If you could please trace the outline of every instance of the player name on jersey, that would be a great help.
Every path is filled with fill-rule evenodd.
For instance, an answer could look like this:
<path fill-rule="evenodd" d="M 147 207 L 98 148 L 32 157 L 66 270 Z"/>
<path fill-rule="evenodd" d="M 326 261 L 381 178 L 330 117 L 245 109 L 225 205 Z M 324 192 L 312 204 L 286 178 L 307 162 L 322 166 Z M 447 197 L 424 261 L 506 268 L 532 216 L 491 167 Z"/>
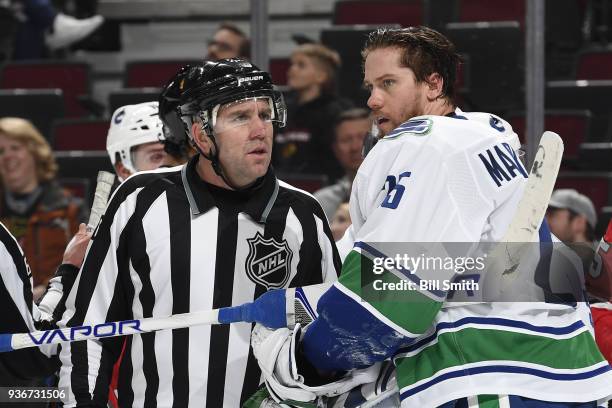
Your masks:
<path fill-rule="evenodd" d="M 478 156 L 489 174 L 497 186 L 500 187 L 503 182 L 507 182 L 520 175 L 527 179 L 527 173 L 514 150 L 512 148 L 508 143 L 501 143 L 491 148 L 489 148 L 478 154 Z"/>

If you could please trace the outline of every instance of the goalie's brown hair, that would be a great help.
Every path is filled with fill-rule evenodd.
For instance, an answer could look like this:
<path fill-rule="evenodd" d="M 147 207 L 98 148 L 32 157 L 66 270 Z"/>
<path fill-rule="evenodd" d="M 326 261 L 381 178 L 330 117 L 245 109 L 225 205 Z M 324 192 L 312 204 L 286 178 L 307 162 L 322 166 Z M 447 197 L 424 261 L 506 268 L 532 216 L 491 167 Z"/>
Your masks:
<path fill-rule="evenodd" d="M 437 73 L 443 78 L 443 87 L 440 97 L 445 98 L 453 104 L 456 94 L 456 80 L 458 67 L 461 62 L 461 57 L 456 52 L 454 44 L 446 37 L 433 29 L 422 26 L 402 28 L 381 28 L 369 34 L 362 52 L 363 63 L 370 52 L 377 49 L 386 48 L 399 48 L 402 52 L 401 65 L 411 69 L 414 73 L 417 82 L 426 82 L 428 77 L 433 73 Z"/>

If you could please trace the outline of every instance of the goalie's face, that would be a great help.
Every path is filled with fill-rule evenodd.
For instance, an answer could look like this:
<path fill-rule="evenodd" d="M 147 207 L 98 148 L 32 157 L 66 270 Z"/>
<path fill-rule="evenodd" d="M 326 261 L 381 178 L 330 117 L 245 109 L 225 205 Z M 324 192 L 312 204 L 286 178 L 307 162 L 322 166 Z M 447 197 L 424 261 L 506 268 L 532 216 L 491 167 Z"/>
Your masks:
<path fill-rule="evenodd" d="M 274 119 L 273 108 L 269 97 L 246 99 L 221 106 L 213 116 L 213 130 L 218 149 L 218 156 L 224 172 L 231 182 L 238 187 L 247 186 L 266 173 L 271 161 L 273 130 L 272 122 Z M 198 138 L 203 143 L 199 146 L 207 155 L 214 147 L 208 137 Z"/>
<path fill-rule="evenodd" d="M 414 73 L 411 69 L 400 65 L 403 50 L 393 47 L 376 49 L 369 52 L 365 61 L 364 86 L 371 92 L 367 104 L 372 110 L 375 122 L 384 136 L 404 122 L 414 117 L 426 114 L 428 90 L 428 85 L 424 82 L 417 82 Z"/>

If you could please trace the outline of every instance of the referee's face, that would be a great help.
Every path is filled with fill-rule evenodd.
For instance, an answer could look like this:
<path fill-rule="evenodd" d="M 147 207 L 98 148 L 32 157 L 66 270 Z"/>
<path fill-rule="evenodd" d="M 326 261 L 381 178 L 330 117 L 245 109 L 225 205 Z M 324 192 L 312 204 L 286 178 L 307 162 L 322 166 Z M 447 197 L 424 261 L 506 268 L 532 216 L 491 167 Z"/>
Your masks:
<path fill-rule="evenodd" d="M 273 129 L 271 120 L 272 114 L 268 99 L 249 99 L 242 102 L 229 104 L 220 108 L 216 120 L 215 131 L 220 161 L 224 171 L 232 183 L 238 187 L 243 187 L 252 183 L 258 178 L 265 175 L 270 164 L 271 158 L 273 134 Z"/>

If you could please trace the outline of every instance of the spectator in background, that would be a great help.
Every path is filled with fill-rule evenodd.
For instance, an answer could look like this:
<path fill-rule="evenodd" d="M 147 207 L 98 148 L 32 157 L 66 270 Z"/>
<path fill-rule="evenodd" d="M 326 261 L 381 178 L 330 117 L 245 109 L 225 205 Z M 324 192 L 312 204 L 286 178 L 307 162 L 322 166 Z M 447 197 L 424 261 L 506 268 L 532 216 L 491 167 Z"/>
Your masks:
<path fill-rule="evenodd" d="M 55 181 L 57 166 L 49 145 L 40 133 L 29 121 L 19 118 L 1 118 L 0 123 L 0 190 L 2 195 L 0 201 L 0 219 L 17 239 L 22 247 L 32 270 L 34 289 L 34 298 L 37 299 L 44 291 L 48 281 L 53 275 L 57 266 L 61 263 L 64 249 L 81 222 L 86 222 L 88 212 L 80 199 L 73 197 Z"/>
<path fill-rule="evenodd" d="M 362 152 L 364 139 L 368 132 L 371 130 L 372 122 L 369 111 L 361 108 L 352 108 L 339 114 L 334 127 L 331 147 L 334 155 L 344 172 L 344 176 L 338 180 L 335 184 L 328 186 L 314 193 L 315 197 L 319 200 L 328 218 L 331 220 L 340 204 L 350 199 L 352 182 L 355 177 L 357 171 L 363 160 Z"/>
<path fill-rule="evenodd" d="M 19 22 L 15 36 L 14 58 L 18 60 L 31 59 L 39 59 L 46 56 L 45 46 L 52 50 L 64 48 L 88 36 L 101 26 L 104 20 L 99 14 L 89 18 L 79 20 L 59 12 L 50 0 L 28 0 L 20 1 L 12 0 L 11 5 L 14 13 Z"/>
<path fill-rule="evenodd" d="M 206 59 L 214 61 L 227 58 L 233 58 L 250 59 L 250 41 L 246 34 L 235 25 L 230 23 L 221 24 L 208 44 L 208 54 Z"/>
<path fill-rule="evenodd" d="M 275 138 L 274 164 L 280 172 L 296 173 L 325 174 L 332 182 L 343 176 L 343 170 L 332 152 L 333 125 L 338 114 L 352 106 L 350 102 L 337 96 L 336 89 L 336 75 L 341 63 L 338 53 L 320 44 L 303 44 L 295 49 L 291 57 L 291 63 L 288 73 L 288 85 L 291 91 L 286 95 L 288 122 L 286 128 L 280 130 Z"/>
<path fill-rule="evenodd" d="M 592 201 L 586 196 L 573 189 L 558 189 L 553 192 L 546 215 L 546 218 L 549 224 L 551 232 L 562 241 L 568 243 L 584 242 L 591 243 L 595 240 L 594 232 L 597 221 L 597 215 Z"/>
<path fill-rule="evenodd" d="M 582 262 L 584 272 L 588 271 L 593 261 L 594 253 L 596 246 L 594 230 L 597 222 L 597 215 L 592 201 L 586 196 L 573 189 L 558 189 L 553 192 L 549 204 L 546 214 L 546 219 L 549 225 L 550 231 L 561 241 L 575 252 L 580 258 Z"/>
<path fill-rule="evenodd" d="M 341 239 L 345 232 L 347 228 L 351 225 L 351 221 L 349 207 L 349 202 L 345 201 L 340 204 L 337 209 L 331 220 L 330 227 L 334 240 L 337 241 Z"/>

